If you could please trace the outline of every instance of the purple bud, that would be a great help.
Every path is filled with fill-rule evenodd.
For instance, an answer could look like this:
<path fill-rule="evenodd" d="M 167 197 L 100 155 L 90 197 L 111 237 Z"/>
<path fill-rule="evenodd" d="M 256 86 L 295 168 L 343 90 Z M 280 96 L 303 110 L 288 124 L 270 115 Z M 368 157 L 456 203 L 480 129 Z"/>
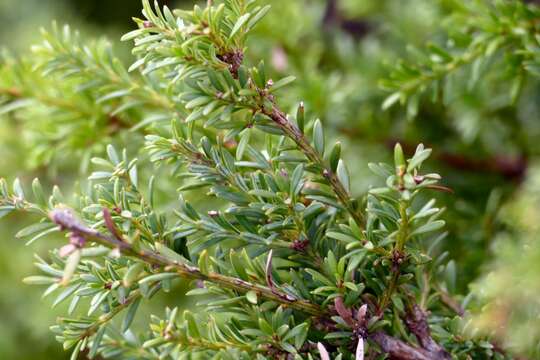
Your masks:
<path fill-rule="evenodd" d="M 77 233 L 72 233 L 70 236 L 70 244 L 71 244 L 78 248 L 83 248 L 86 242 L 86 240 L 81 234 Z"/>

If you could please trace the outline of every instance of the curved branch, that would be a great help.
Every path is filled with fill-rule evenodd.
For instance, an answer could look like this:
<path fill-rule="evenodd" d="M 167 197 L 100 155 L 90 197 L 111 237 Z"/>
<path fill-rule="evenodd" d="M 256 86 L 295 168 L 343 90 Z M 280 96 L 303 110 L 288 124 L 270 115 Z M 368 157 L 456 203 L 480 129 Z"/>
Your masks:
<path fill-rule="evenodd" d="M 64 230 L 83 236 L 88 240 L 93 241 L 114 249 L 118 249 L 122 254 L 140 259 L 148 263 L 163 267 L 170 271 L 176 272 L 178 276 L 186 279 L 208 281 L 239 292 L 244 293 L 251 291 L 256 292 L 260 297 L 270 300 L 311 315 L 320 315 L 325 312 L 320 306 L 303 299 L 297 299 L 288 295 L 258 284 L 252 284 L 241 279 L 228 276 L 213 272 L 203 273 L 199 268 L 183 263 L 171 260 L 155 252 L 147 250 L 138 250 L 134 248 L 132 244 L 120 240 L 114 237 L 103 234 L 93 229 L 87 227 L 75 218 L 70 210 L 64 208 L 51 211 L 49 215 L 50 219 Z"/>

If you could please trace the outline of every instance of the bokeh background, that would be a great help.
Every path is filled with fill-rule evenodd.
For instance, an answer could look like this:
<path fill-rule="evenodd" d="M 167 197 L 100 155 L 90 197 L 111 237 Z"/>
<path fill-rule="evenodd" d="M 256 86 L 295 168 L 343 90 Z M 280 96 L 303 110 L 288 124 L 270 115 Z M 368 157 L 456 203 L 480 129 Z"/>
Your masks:
<path fill-rule="evenodd" d="M 65 309 L 51 309 L 49 301 L 41 299 L 41 289 L 23 285 L 21 279 L 34 271 L 32 261 L 34 252 L 46 257 L 47 249 L 55 239 L 49 239 L 28 247 L 14 236 L 24 225 L 24 220 L 14 216 L 0 221 L 0 359 L 69 359 L 69 353 L 62 350 L 61 344 L 57 343 L 48 328 Z M 53 20 L 61 24 L 67 23 L 78 29 L 85 37 L 106 37 L 116 43 L 115 47 L 127 63 L 130 59 L 129 46 L 119 42 L 120 35 L 132 29 L 131 17 L 140 15 L 141 3 L 137 0 L 24 0 L 20 1 L 8 0 L 0 0 L 0 21 L 3 25 L 0 31 L 0 47 L 21 56 L 29 53 L 30 47 L 41 40 L 40 28 L 49 28 Z M 80 172 L 75 162 L 63 165 L 61 174 L 51 171 L 40 166 L 30 165 L 27 156 L 28 144 L 17 135 L 19 130 L 10 120 L 0 116 L 0 177 L 30 179 L 37 176 L 49 184 L 60 183 L 69 187 Z"/>
<path fill-rule="evenodd" d="M 482 297 L 489 298 L 510 294 L 507 302 L 523 310 L 513 321 L 512 334 L 517 340 L 532 339 L 518 346 L 533 348 L 540 328 L 538 313 L 540 259 L 536 237 L 540 208 L 538 156 L 540 152 L 540 88 L 537 80 L 526 81 L 516 104 L 509 102 L 504 72 L 487 76 L 473 88 L 456 85 L 452 90 L 452 100 L 444 104 L 421 101 L 416 119 L 408 119 L 405 109 L 398 107 L 383 112 L 381 105 L 387 95 L 378 85 L 399 58 L 409 58 L 408 47 L 422 48 L 428 41 L 445 43 L 448 31 L 443 20 L 456 9 L 456 2 L 427 0 L 266 0 L 275 8 L 258 27 L 249 43 L 248 59 L 264 58 L 272 65 L 275 77 L 292 74 L 299 78 L 283 97 L 283 104 L 292 108 L 299 99 L 305 100 L 309 114 L 317 114 L 328 128 L 331 136 L 342 140 L 346 159 L 354 178 L 353 189 L 360 195 L 376 180 L 368 171 L 367 162 L 389 161 L 393 144 L 399 140 L 410 153 L 419 141 L 435 149 L 429 167 L 443 175 L 445 185 L 453 189 L 453 194 L 435 194 L 441 206 L 445 206 L 448 232 L 440 244 L 440 253 L 447 251 L 454 264 L 448 274 L 454 288 L 449 290 L 463 297 L 472 291 L 475 296 L 467 298 L 480 315 L 478 322 L 489 327 L 497 323 L 497 314 L 482 310 Z M 12 216 L 0 220 L 0 359 L 61 359 L 67 357 L 48 329 L 62 309 L 50 309 L 50 301 L 41 299 L 41 289 L 24 286 L 20 279 L 33 273 L 32 262 L 33 252 L 44 256 L 56 239 L 44 239 L 26 248 L 14 235 L 25 224 L 22 218 Z M 40 41 L 40 27 L 49 27 L 53 19 L 80 30 L 84 37 L 107 37 L 126 64 L 132 61 L 128 44 L 120 43 L 119 37 L 132 28 L 131 16 L 139 16 L 141 6 L 139 0 L 0 0 L 0 48 L 7 49 L 16 56 L 28 56 L 30 45 Z M 33 145 L 17 117 L 0 114 L 0 177 L 14 178 L 19 176 L 27 183 L 39 176 L 45 184 L 59 184 L 69 191 L 77 178 L 86 176 L 77 156 L 59 161 L 41 162 L 33 156 Z M 194 1 L 162 1 L 170 7 L 190 7 Z M 456 74 L 456 84 L 467 83 L 468 71 Z M 516 270 L 523 276 L 517 279 L 513 276 Z"/>

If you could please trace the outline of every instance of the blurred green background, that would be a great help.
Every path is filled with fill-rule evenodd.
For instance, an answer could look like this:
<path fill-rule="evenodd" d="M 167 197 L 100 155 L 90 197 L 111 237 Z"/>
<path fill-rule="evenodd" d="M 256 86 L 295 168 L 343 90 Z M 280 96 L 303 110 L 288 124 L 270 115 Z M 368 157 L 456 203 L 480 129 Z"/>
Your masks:
<path fill-rule="evenodd" d="M 407 119 L 405 110 L 398 107 L 382 112 L 381 104 L 387 95 L 377 84 L 399 57 L 408 57 L 407 46 L 423 47 L 428 41 L 445 42 L 446 36 L 443 19 L 455 9 L 455 1 L 413 0 L 267 0 L 275 8 L 258 27 L 249 42 L 248 60 L 262 58 L 272 65 L 275 77 L 292 74 L 299 79 L 282 97 L 282 103 L 292 109 L 300 99 L 305 101 L 309 114 L 320 117 L 333 138 L 342 140 L 346 159 L 355 182 L 353 186 L 356 194 L 362 194 L 375 180 L 367 168 L 367 163 L 390 160 L 392 144 L 398 139 L 410 153 L 419 141 L 434 148 L 434 155 L 428 166 L 443 175 L 445 185 L 453 189 L 454 194 L 434 194 L 445 208 L 449 234 L 441 243 L 441 251 L 448 251 L 456 266 L 454 293 L 468 294 L 470 284 L 476 281 L 478 293 L 497 294 L 513 280 L 485 275 L 491 268 L 506 273 L 492 258 L 498 254 L 507 263 L 523 257 L 513 244 L 530 243 L 536 232 L 536 226 L 515 226 L 520 223 L 530 224 L 538 211 L 538 203 L 530 201 L 540 170 L 535 164 L 540 153 L 540 89 L 537 81 L 526 82 L 517 105 L 510 104 L 504 93 L 504 73 L 488 77 L 472 89 L 455 87 L 451 103 L 443 105 L 425 101 L 420 104 L 418 116 L 413 120 Z M 55 239 L 46 239 L 26 247 L 14 235 L 23 225 L 23 219 L 12 216 L 0 221 L 0 359 L 59 359 L 67 357 L 48 329 L 62 309 L 51 309 L 49 300 L 40 300 L 41 289 L 22 285 L 21 279 L 34 272 L 31 261 L 33 252 L 45 256 Z M 129 45 L 119 42 L 120 35 L 132 29 L 131 16 L 140 16 L 140 0 L 0 0 L 0 48 L 6 48 L 15 54 L 26 54 L 32 43 L 40 42 L 39 28 L 48 26 L 53 19 L 79 29 L 85 37 L 108 37 L 126 63 L 130 63 Z M 14 178 L 20 176 L 27 185 L 35 177 L 40 177 L 45 184 L 59 184 L 69 190 L 80 175 L 79 159 L 50 164 L 41 164 L 31 160 L 32 144 L 27 142 L 17 118 L 0 117 L 0 177 Z M 534 253 L 523 264 L 537 280 L 540 265 Z M 171 7 L 189 7 L 194 1 L 159 1 Z M 468 72 L 455 75 L 466 84 Z M 505 205 L 508 200 L 521 199 L 519 203 Z M 539 327 L 532 321 L 531 328 Z"/>
<path fill-rule="evenodd" d="M 47 251 L 54 239 L 48 239 L 43 242 L 27 247 L 15 237 L 17 230 L 23 227 L 25 222 L 18 217 L 13 216 L 0 221 L 0 359 L 69 359 L 69 353 L 65 353 L 47 328 L 55 322 L 56 316 L 62 313 L 63 309 L 50 309 L 50 301 L 41 299 L 40 289 L 23 285 L 21 279 L 34 271 L 32 261 L 34 252 L 46 257 Z M 28 53 L 31 45 L 40 41 L 40 27 L 49 27 L 53 19 L 62 24 L 67 23 L 80 30 L 86 37 L 105 36 L 116 43 L 115 47 L 127 62 L 129 59 L 129 46 L 118 41 L 121 35 L 132 28 L 131 17 L 140 15 L 141 3 L 137 0 L 26 0 L 20 1 L 0 0 L 0 22 L 2 26 L 0 33 L 0 48 L 22 55 Z M 26 146 L 20 137 L 12 136 L 18 132 L 17 126 L 2 117 L 0 121 L 0 177 L 31 179 L 36 176 L 42 178 L 48 183 L 70 184 L 79 173 L 75 164 L 64 164 L 62 174 L 54 173 L 43 168 L 31 168 L 20 165 L 26 162 Z"/>

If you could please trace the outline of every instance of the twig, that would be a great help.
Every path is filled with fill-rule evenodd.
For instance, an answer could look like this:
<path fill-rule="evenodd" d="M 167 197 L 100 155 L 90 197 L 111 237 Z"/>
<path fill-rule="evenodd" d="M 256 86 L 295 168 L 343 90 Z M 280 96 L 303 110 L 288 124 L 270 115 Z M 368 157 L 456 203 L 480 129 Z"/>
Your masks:
<path fill-rule="evenodd" d="M 402 341 L 388 335 L 381 331 L 379 331 L 370 335 L 370 339 L 379 345 L 382 350 L 389 355 L 390 359 L 399 360 L 436 360 L 442 358 L 435 358 L 426 350 L 409 345 Z"/>
<path fill-rule="evenodd" d="M 390 302 L 392 296 L 398 288 L 399 282 L 399 278 L 401 274 L 401 268 L 404 258 L 404 254 L 405 244 L 409 235 L 408 226 L 409 221 L 407 211 L 408 204 L 401 200 L 399 207 L 401 221 L 400 221 L 395 244 L 392 253 L 392 273 L 390 281 L 384 293 L 381 301 L 378 307 L 378 316 L 382 316 L 386 308 Z M 404 175 L 400 175 L 401 179 Z"/>
<path fill-rule="evenodd" d="M 131 293 L 129 297 L 125 299 L 122 303 L 114 308 L 109 312 L 100 318 L 83 332 L 79 337 L 79 341 L 90 336 L 97 332 L 101 326 L 107 323 L 112 320 L 115 316 L 125 309 L 143 295 L 138 291 L 140 290 L 136 290 Z M 61 321 L 64 319 L 58 319 Z"/>
<path fill-rule="evenodd" d="M 351 215 L 358 226 L 363 229 L 364 218 L 362 214 L 354 208 L 349 194 L 335 173 L 327 167 L 323 158 L 313 147 L 300 129 L 288 119 L 286 115 L 276 104 L 274 97 L 266 92 L 266 89 L 258 89 L 273 106 L 269 109 L 264 106 L 259 109 L 253 109 L 256 111 L 261 110 L 261 112 L 272 119 L 285 133 L 290 138 L 291 138 L 304 153 L 310 161 L 319 166 L 323 169 L 323 175 L 328 181 L 331 187 L 339 200 Z M 221 55 L 221 60 L 228 64 L 230 72 L 234 77 L 238 77 L 238 70 L 243 61 L 244 55 L 242 51 L 238 51 L 233 53 Z"/>
<path fill-rule="evenodd" d="M 123 255 L 139 258 L 147 263 L 163 267 L 168 271 L 175 271 L 179 277 L 195 280 L 199 280 L 211 282 L 242 293 L 253 291 L 257 293 L 260 297 L 280 303 L 288 307 L 313 315 L 322 315 L 325 311 L 318 305 L 310 302 L 306 300 L 293 298 L 285 294 L 278 293 L 267 287 L 257 284 L 253 284 L 238 278 L 227 276 L 213 272 L 203 273 L 199 268 L 183 263 L 171 260 L 156 252 L 142 249 L 138 250 L 134 248 L 132 244 L 119 240 L 114 237 L 103 234 L 93 229 L 87 227 L 74 217 L 73 213 L 68 209 L 56 209 L 50 212 L 49 216 L 52 221 L 60 226 L 62 230 L 68 231 L 83 236 L 88 240 L 93 241 L 114 249 L 118 249 Z"/>
<path fill-rule="evenodd" d="M 415 335 L 423 349 L 427 350 L 431 355 L 434 360 L 438 359 L 445 360 L 451 358 L 444 348 L 435 342 L 431 336 L 426 313 L 416 304 L 414 304 L 405 321 L 407 326 L 411 332 Z"/>
<path fill-rule="evenodd" d="M 323 176 L 326 178 L 341 204 L 345 207 L 356 223 L 359 227 L 363 228 L 364 219 L 362 214 L 354 208 L 349 194 L 335 173 L 327 167 L 324 160 L 321 156 L 312 146 L 299 128 L 288 119 L 284 112 L 283 113 L 275 104 L 270 111 L 265 109 L 263 110 L 264 114 L 268 116 L 290 137 L 304 153 L 310 161 L 323 168 Z"/>

